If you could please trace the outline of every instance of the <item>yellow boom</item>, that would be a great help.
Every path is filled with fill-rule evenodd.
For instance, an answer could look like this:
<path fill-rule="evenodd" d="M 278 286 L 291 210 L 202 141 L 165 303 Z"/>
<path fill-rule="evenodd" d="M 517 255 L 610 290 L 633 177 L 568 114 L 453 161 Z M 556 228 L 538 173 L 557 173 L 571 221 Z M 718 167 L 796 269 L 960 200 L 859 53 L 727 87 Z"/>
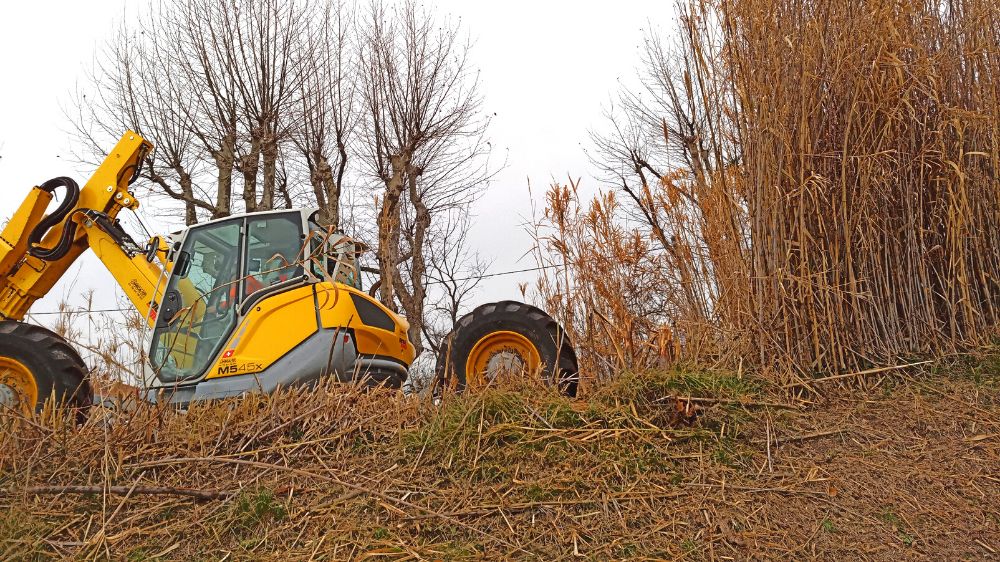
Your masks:
<path fill-rule="evenodd" d="M 36 300 L 45 296 L 56 282 L 88 247 L 102 260 L 136 308 L 145 315 L 151 326 L 155 317 L 155 303 L 159 302 L 166 281 L 159 265 L 153 263 L 117 225 L 115 219 L 122 208 L 136 209 L 140 205 L 128 187 L 153 145 L 130 130 L 120 140 L 82 189 L 77 190 L 75 182 L 67 178 L 59 178 L 33 188 L 0 234 L 0 319 L 21 320 Z M 66 187 L 68 194 L 60 207 L 47 217 L 43 216 L 56 187 Z M 162 258 L 163 248 L 156 248 L 156 253 Z"/>

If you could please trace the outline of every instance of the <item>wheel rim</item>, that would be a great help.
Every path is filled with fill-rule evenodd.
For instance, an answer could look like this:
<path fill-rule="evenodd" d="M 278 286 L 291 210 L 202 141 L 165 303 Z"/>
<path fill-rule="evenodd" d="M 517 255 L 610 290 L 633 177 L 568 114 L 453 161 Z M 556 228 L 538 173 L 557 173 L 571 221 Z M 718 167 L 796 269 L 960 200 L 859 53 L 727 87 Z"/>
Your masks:
<path fill-rule="evenodd" d="M 537 349 L 528 338 L 519 333 L 508 331 L 497 331 L 482 337 L 473 347 L 466 363 L 466 386 L 474 389 L 481 388 L 490 384 L 503 374 L 515 374 L 534 373 L 541 363 L 540 355 Z"/>
<path fill-rule="evenodd" d="M 33 411 L 38 398 L 38 387 L 29 369 L 18 361 L 8 357 L 0 357 L 0 407 L 18 410 L 27 415 Z"/>

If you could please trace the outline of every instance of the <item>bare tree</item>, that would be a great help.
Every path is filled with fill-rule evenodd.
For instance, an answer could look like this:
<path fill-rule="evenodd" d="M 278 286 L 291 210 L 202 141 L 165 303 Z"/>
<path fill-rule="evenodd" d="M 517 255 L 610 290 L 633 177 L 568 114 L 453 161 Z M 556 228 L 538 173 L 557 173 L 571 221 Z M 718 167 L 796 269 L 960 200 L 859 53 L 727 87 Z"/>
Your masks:
<path fill-rule="evenodd" d="M 320 13 L 313 39 L 316 43 L 301 85 L 301 123 L 296 132 L 295 142 L 306 164 L 315 202 L 320 209 L 320 219 L 326 224 L 340 227 L 340 201 L 349 158 L 349 147 L 358 119 L 354 73 L 354 43 L 352 39 L 354 7 L 331 3 L 326 5 Z"/>
<path fill-rule="evenodd" d="M 300 124 L 302 85 L 319 44 L 313 37 L 317 32 L 313 4 L 282 3 L 277 0 L 212 2 L 207 0 L 180 0 L 161 4 L 136 22 L 124 24 L 99 57 L 90 92 L 77 95 L 73 122 L 84 149 L 77 157 L 90 163 L 102 159 L 109 140 L 116 138 L 124 128 L 131 128 L 155 140 L 157 149 L 140 174 L 155 191 L 183 204 L 186 224 L 197 222 L 200 213 L 216 219 L 234 211 L 234 179 L 242 183 L 242 207 L 248 211 L 271 209 L 288 197 L 281 190 L 281 163 L 286 157 L 294 131 Z"/>
<path fill-rule="evenodd" d="M 115 139 L 127 127 L 157 139 L 157 149 L 147 160 L 142 175 L 164 194 L 183 203 L 185 222 L 190 225 L 197 220 L 197 209 L 213 212 L 215 208 L 205 194 L 197 193 L 195 173 L 201 156 L 195 145 L 197 138 L 190 128 L 190 116 L 194 110 L 192 97 L 185 95 L 192 88 L 187 75 L 178 64 L 178 59 L 161 43 L 123 26 L 100 59 L 93 81 L 103 87 L 95 87 L 90 94 L 80 92 L 76 101 L 77 118 L 73 120 L 80 140 L 84 143 L 82 159 L 96 164 L 103 158 L 110 139 Z M 149 17 L 167 17 L 163 11 Z"/>
<path fill-rule="evenodd" d="M 719 167 L 709 153 L 708 147 L 713 140 L 712 121 L 706 113 L 711 110 L 698 96 L 691 81 L 698 79 L 698 67 L 689 59 L 672 54 L 660 35 L 650 32 L 645 39 L 637 87 L 622 87 L 615 102 L 605 111 L 606 127 L 590 133 L 593 149 L 590 160 L 606 180 L 612 182 L 628 197 L 635 218 L 649 226 L 652 234 L 663 249 L 669 251 L 671 246 L 669 229 L 646 193 L 671 171 L 681 168 L 702 176 Z M 692 193 L 682 192 L 683 197 L 693 198 Z M 683 37 L 679 41 L 683 46 L 688 39 Z"/>
<path fill-rule="evenodd" d="M 429 297 L 425 308 L 423 332 L 424 339 L 434 354 L 438 353 L 440 344 L 456 324 L 459 318 L 466 310 L 469 300 L 477 290 L 491 264 L 469 246 L 470 214 L 458 208 L 449 210 L 443 218 L 441 228 L 437 230 L 427 250 Z"/>
<path fill-rule="evenodd" d="M 485 186 L 491 175 L 488 160 L 489 145 L 483 140 L 488 122 L 481 113 L 478 76 L 468 60 L 469 42 L 463 41 L 458 25 L 447 19 L 440 21 L 413 2 L 408 1 L 389 10 L 379 3 L 371 3 L 360 36 L 359 76 L 365 116 L 360 152 L 380 186 L 377 204 L 377 256 L 381 275 L 380 298 L 387 307 L 404 311 L 410 322 L 410 338 L 419 352 L 423 350 L 424 307 L 427 297 L 428 249 L 435 237 L 430 234 L 435 216 L 447 209 L 470 203 Z"/>
<path fill-rule="evenodd" d="M 424 306 L 429 297 L 428 278 L 447 276 L 442 262 L 470 257 L 470 253 L 455 253 L 438 245 L 453 244 L 460 223 L 452 214 L 466 211 L 493 175 L 485 133 L 489 120 L 481 111 L 478 74 L 468 60 L 469 44 L 454 21 L 440 18 L 411 1 L 388 5 L 372 1 L 359 22 L 354 9 L 335 0 L 259 1 L 166 0 L 135 24 L 125 24 L 101 55 L 91 96 L 79 95 L 73 120 L 86 148 L 83 160 L 100 160 L 103 148 L 126 127 L 152 138 L 158 147 L 141 172 L 151 192 L 181 203 L 188 225 L 202 218 L 294 206 L 300 199 L 321 209 L 320 221 L 342 228 L 359 216 L 371 218 L 356 235 L 376 240 L 381 300 L 393 310 L 404 312 L 411 324 L 410 336 L 419 353 L 424 347 Z M 353 179 L 375 189 L 374 210 L 344 213 L 345 183 Z M 465 292 L 465 285 L 451 287 L 451 291 Z"/>
<path fill-rule="evenodd" d="M 744 250 L 748 232 L 738 218 L 731 220 L 703 212 L 716 197 L 730 197 L 733 211 L 739 214 L 746 206 L 739 193 L 724 194 L 730 176 L 725 172 L 742 159 L 737 129 L 731 126 L 738 113 L 732 101 L 736 91 L 718 73 L 722 57 L 718 47 L 721 28 L 716 17 L 705 11 L 705 5 L 680 3 L 678 8 L 681 21 L 690 26 L 668 43 L 654 31 L 645 37 L 643 54 L 636 82 L 621 89 L 614 104 L 606 112 L 606 127 L 591 133 L 591 161 L 602 176 L 626 196 L 622 214 L 646 227 L 657 251 L 679 266 L 670 268 L 669 285 L 661 294 L 679 294 L 704 316 L 712 315 L 721 290 L 712 279 L 714 263 L 740 261 L 723 259 L 718 245 L 707 242 L 704 232 L 725 230 L 724 239 L 738 241 L 739 254 Z M 676 312 L 667 306 L 664 315 L 675 316 Z M 694 45 L 704 39 L 706 45 Z"/>

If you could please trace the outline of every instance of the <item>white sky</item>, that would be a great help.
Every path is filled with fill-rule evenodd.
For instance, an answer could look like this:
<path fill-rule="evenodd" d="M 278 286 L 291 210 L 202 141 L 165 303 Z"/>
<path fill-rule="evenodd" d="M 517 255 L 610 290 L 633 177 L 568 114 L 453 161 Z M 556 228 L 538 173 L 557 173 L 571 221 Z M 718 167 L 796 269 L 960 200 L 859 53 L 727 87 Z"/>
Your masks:
<path fill-rule="evenodd" d="M 583 177 L 584 188 L 596 189 L 584 151 L 588 129 L 602 125 L 601 110 L 617 88 L 617 80 L 633 77 L 644 29 L 651 23 L 662 26 L 668 22 L 672 4 L 663 1 L 621 0 L 611 3 L 548 0 L 492 2 L 438 0 L 438 11 L 456 16 L 475 41 L 471 58 L 481 71 L 485 110 L 496 114 L 489 133 L 497 162 L 507 158 L 508 165 L 472 210 L 477 219 L 470 239 L 483 256 L 494 259 L 493 272 L 534 266 L 530 256 L 517 261 L 532 245 L 523 225 L 532 212 L 528 191 L 529 178 L 537 201 L 553 178 Z M 77 82 L 82 83 L 95 54 L 125 12 L 124 0 L 56 1 L 6 2 L 0 22 L 0 217 L 6 221 L 31 187 L 54 176 L 68 175 L 83 183 L 91 171 L 79 169 L 66 157 L 70 147 L 69 128 L 62 113 Z M 73 296 L 91 288 L 99 290 L 97 305 L 114 307 L 114 281 L 89 252 L 73 272 L 32 310 L 53 310 L 64 295 Z M 533 272 L 485 280 L 475 302 L 520 297 L 516 284 L 535 281 Z M 153 231 L 169 230 L 147 207 L 139 212 Z"/>

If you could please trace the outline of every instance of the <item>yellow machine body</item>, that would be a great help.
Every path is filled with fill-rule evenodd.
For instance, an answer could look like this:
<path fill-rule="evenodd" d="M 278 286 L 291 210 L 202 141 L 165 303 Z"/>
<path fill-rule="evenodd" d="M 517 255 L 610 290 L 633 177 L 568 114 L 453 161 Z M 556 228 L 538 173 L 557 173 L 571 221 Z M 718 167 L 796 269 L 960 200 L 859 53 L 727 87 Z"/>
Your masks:
<path fill-rule="evenodd" d="M 352 254 L 333 251 L 329 231 L 312 221 L 313 210 L 283 210 L 232 216 L 200 224 L 169 236 L 155 236 L 142 248 L 123 231 L 115 218 L 122 209 L 137 209 L 138 203 L 129 186 L 153 145 L 131 130 L 125 134 L 83 188 L 64 177 L 33 188 L 0 234 L 0 320 L 21 322 L 35 301 L 44 296 L 88 247 L 93 250 L 147 322 L 148 359 L 144 375 L 147 398 L 180 403 L 242 394 L 315 381 L 324 376 L 401 385 L 414 358 L 414 348 L 407 338 L 408 323 L 361 290 Z M 10 388 L 36 388 L 22 380 L 31 369 L 9 367 Z M 56 186 L 66 187 L 69 192 L 56 211 L 45 215 Z"/>
<path fill-rule="evenodd" d="M 146 385 L 150 400 L 162 400 L 165 393 L 171 401 L 182 403 L 231 396 L 251 392 L 268 392 L 283 386 L 313 382 L 324 376 L 334 376 L 343 381 L 360 380 L 397 387 L 405 381 L 415 352 L 407 337 L 409 324 L 359 288 L 353 257 L 332 248 L 329 231 L 312 221 L 314 210 L 278 210 L 227 217 L 199 224 L 176 236 L 165 258 L 172 268 L 159 305 L 154 307 Z"/>
<path fill-rule="evenodd" d="M 266 370 L 311 336 L 322 330 L 340 330 L 341 338 L 353 336 L 357 354 L 372 357 L 380 356 L 394 358 L 403 366 L 413 361 L 414 350 L 407 337 L 408 324 L 402 318 L 396 317 L 398 322 L 394 332 L 364 324 L 350 296 L 371 300 L 368 295 L 344 285 L 322 282 L 314 286 L 301 287 L 267 299 L 248 313 L 225 347 L 226 351 L 233 351 L 230 355 L 219 358 L 207 372 L 206 379 L 213 379 L 239 374 L 252 374 Z M 383 308 L 387 316 L 392 313 Z"/>

